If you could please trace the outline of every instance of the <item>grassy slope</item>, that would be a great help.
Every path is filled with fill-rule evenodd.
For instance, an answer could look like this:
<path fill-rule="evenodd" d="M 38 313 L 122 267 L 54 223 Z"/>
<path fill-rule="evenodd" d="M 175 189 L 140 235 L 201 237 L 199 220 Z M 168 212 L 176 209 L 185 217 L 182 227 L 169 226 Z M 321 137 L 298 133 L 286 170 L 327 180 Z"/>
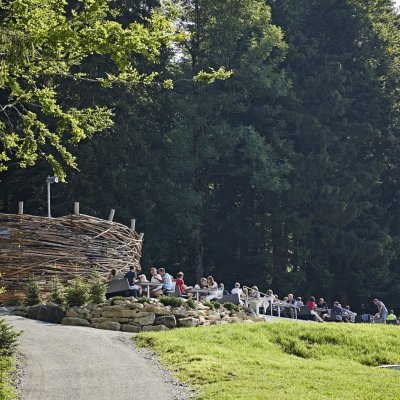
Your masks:
<path fill-rule="evenodd" d="M 17 398 L 17 396 L 11 380 L 11 376 L 14 370 L 15 361 L 13 357 L 9 356 L 0 356 L 0 400 L 13 400 Z"/>
<path fill-rule="evenodd" d="M 225 400 L 230 399 L 268 399 L 279 400 L 287 399 L 328 400 L 341 399 L 395 400 L 400 399 L 400 371 L 372 368 L 380 364 L 400 364 L 400 327 L 396 326 L 366 325 L 362 324 L 311 324 L 284 322 L 271 324 L 266 323 L 223 325 L 202 328 L 182 329 L 165 332 L 139 334 L 135 339 L 139 345 L 150 347 L 159 354 L 162 362 L 177 373 L 178 378 L 190 384 L 199 394 L 199 399 Z"/>

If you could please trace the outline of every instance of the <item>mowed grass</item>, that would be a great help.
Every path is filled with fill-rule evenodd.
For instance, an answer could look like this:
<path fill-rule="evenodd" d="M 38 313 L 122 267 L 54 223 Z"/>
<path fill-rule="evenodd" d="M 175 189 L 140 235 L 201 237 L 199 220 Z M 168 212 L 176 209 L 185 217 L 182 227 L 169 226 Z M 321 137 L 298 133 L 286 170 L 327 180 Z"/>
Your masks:
<path fill-rule="evenodd" d="M 188 383 L 198 394 L 198 399 L 222 400 L 231 399 L 311 400 L 358 399 L 379 400 L 400 399 L 400 371 L 389 369 L 379 369 L 374 367 L 383 364 L 400 364 L 400 327 L 366 324 L 326 324 L 280 322 L 278 323 L 264 323 L 219 325 L 201 328 L 180 329 L 164 332 L 145 333 L 137 335 L 134 339 L 139 346 L 149 347 L 158 354 L 162 363 L 175 372 L 179 379 Z"/>

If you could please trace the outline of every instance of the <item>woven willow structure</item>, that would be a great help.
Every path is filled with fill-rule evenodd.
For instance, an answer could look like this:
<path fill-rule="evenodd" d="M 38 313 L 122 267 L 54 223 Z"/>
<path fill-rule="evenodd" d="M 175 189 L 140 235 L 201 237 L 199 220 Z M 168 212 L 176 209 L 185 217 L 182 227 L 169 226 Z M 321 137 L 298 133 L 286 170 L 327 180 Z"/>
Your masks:
<path fill-rule="evenodd" d="M 86 277 L 95 269 L 105 276 L 114 268 L 121 274 L 126 273 L 131 265 L 140 268 L 140 261 L 142 246 L 142 236 L 132 229 L 121 224 L 81 214 L 64 216 L 59 218 L 50 218 L 27 215 L 0 214 L 0 287 L 4 285 L 10 296 L 25 291 L 26 285 L 30 275 L 34 275 L 38 280 L 42 291 L 48 291 L 51 278 L 55 276 L 65 283 L 77 276 Z"/>

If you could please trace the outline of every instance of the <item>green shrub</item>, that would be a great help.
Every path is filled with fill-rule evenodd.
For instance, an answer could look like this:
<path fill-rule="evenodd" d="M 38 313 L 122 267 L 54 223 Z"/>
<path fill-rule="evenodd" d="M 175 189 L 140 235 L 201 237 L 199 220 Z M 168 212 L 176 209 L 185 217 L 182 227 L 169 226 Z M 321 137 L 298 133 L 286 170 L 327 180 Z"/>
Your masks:
<path fill-rule="evenodd" d="M 49 300 L 54 303 L 61 305 L 64 304 L 65 300 L 65 289 L 58 277 L 55 277 L 51 280 L 50 285 L 51 291 L 49 296 Z"/>
<path fill-rule="evenodd" d="M 97 304 L 103 303 L 105 299 L 106 289 L 106 284 L 102 279 L 99 273 L 94 271 L 91 275 L 88 283 L 90 296 L 90 301 Z"/>
<path fill-rule="evenodd" d="M 182 306 L 183 302 L 182 298 L 178 297 L 168 296 L 161 296 L 159 300 L 160 302 L 166 306 L 178 307 Z"/>
<path fill-rule="evenodd" d="M 208 307 L 212 310 L 214 310 L 214 304 L 209 301 L 204 301 L 203 304 L 204 306 Z"/>
<path fill-rule="evenodd" d="M 116 297 L 112 297 L 111 302 L 112 305 L 114 305 L 114 301 L 119 300 L 127 300 L 127 297 L 121 296 L 114 296 Z"/>
<path fill-rule="evenodd" d="M 188 299 L 186 304 L 187 304 L 188 307 L 192 309 L 196 309 L 196 304 L 194 300 L 192 299 Z"/>
<path fill-rule="evenodd" d="M 83 305 L 88 302 L 89 298 L 90 298 L 89 294 L 88 285 L 83 282 L 81 278 L 76 278 L 69 287 L 66 288 L 66 301 L 69 306 L 79 306 Z"/>
<path fill-rule="evenodd" d="M 213 300 L 215 301 L 211 301 L 211 305 L 212 303 L 215 309 L 219 309 L 221 306 L 221 304 L 217 301 Z"/>
<path fill-rule="evenodd" d="M 233 303 L 229 302 L 225 302 L 227 303 L 224 303 L 223 307 L 229 311 L 239 311 L 239 307 Z"/>
<path fill-rule="evenodd" d="M 150 298 L 149 298 L 145 296 L 142 297 L 138 298 L 137 298 L 136 302 L 144 304 L 145 303 L 150 303 Z"/>
<path fill-rule="evenodd" d="M 41 302 L 40 294 L 40 290 L 38 282 L 36 278 L 32 276 L 30 276 L 28 280 L 27 290 L 26 295 L 26 303 L 27 305 L 32 306 L 37 304 Z"/>
<path fill-rule="evenodd" d="M 18 306 L 22 305 L 22 300 L 16 297 L 11 297 L 5 301 L 5 305 L 8 306 L 15 307 L 13 306 Z"/>
<path fill-rule="evenodd" d="M 0 318 L 0 357 L 12 355 L 15 349 L 18 336 L 21 334 L 14 329 L 14 328 L 6 324 L 5 320 L 2 318 Z"/>

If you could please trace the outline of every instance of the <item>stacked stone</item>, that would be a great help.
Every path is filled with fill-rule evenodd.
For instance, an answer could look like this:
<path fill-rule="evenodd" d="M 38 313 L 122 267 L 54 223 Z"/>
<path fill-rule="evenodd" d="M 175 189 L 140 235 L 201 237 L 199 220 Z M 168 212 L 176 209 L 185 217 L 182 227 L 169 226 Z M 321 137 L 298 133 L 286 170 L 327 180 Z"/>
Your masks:
<path fill-rule="evenodd" d="M 60 322 L 65 325 L 83 326 L 118 331 L 137 333 L 143 331 L 159 331 L 182 327 L 192 327 L 226 323 L 232 323 L 251 320 L 255 321 L 260 319 L 251 317 L 244 308 L 237 312 L 227 310 L 222 307 L 216 310 L 212 310 L 201 303 L 197 303 L 197 309 L 190 309 L 186 303 L 181 307 L 173 308 L 154 300 L 150 303 L 140 303 L 134 298 L 128 298 L 124 300 L 109 300 L 101 305 L 88 304 L 83 306 L 63 309 L 55 305 L 39 305 L 32 307 L 18 307 L 14 310 L 15 314 L 49 322 Z M 58 307 L 58 313 L 63 312 L 62 318 L 56 321 L 49 320 L 45 311 Z"/>

